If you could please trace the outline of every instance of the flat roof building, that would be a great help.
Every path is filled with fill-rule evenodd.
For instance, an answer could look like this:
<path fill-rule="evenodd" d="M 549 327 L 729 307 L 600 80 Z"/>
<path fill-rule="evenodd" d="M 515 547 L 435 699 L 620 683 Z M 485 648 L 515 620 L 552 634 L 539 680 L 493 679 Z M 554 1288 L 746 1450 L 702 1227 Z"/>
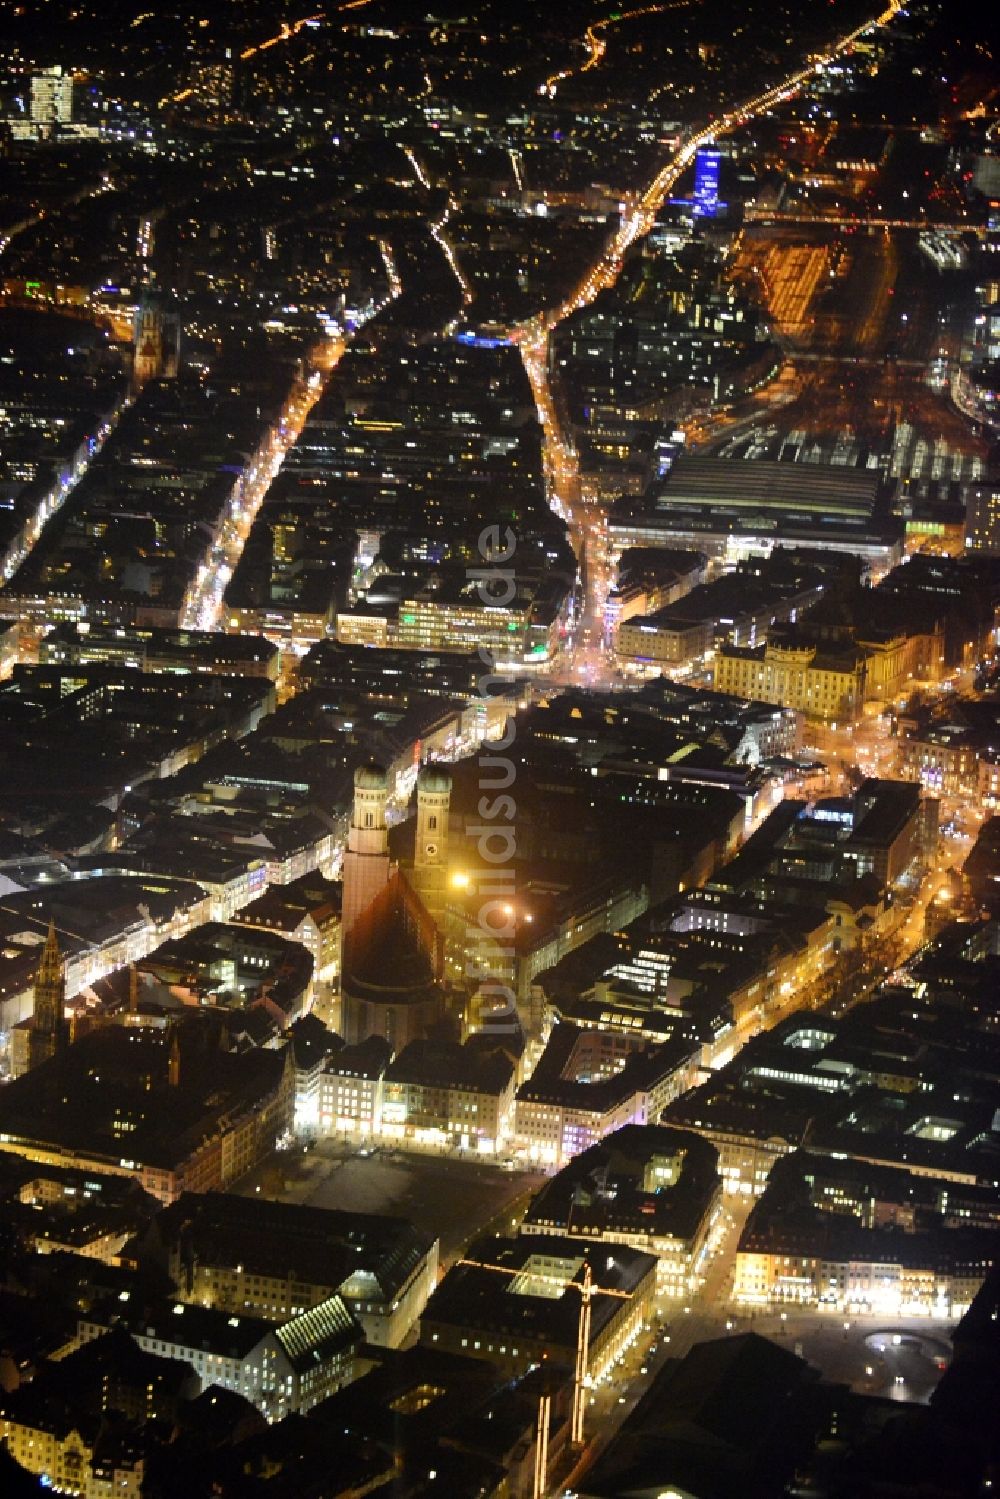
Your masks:
<path fill-rule="evenodd" d="M 517 1374 L 544 1360 L 575 1365 L 582 1295 L 589 1265 L 591 1286 L 588 1372 L 595 1380 L 607 1372 L 639 1334 L 651 1315 L 656 1283 L 656 1259 L 652 1255 L 616 1245 L 613 1253 L 590 1247 L 568 1238 L 529 1235 L 514 1239 L 484 1237 L 471 1245 L 466 1255 L 449 1270 L 428 1304 L 421 1322 L 421 1344 L 486 1360 Z"/>
<path fill-rule="evenodd" d="M 334 1296 L 308 1310 L 276 1324 L 255 1316 L 241 1315 L 185 1303 L 140 1304 L 134 1297 L 118 1298 L 90 1309 L 79 1318 L 76 1341 L 80 1346 L 116 1327 L 124 1327 L 142 1350 L 189 1364 L 205 1384 L 215 1383 L 248 1399 L 272 1422 L 294 1412 L 304 1412 L 352 1380 L 357 1372 L 356 1353 L 363 1340 L 363 1331 L 340 1296 Z"/>
<path fill-rule="evenodd" d="M 763 1195 L 752 1210 L 738 1242 L 733 1290 L 734 1300 L 750 1305 L 791 1304 L 878 1315 L 954 1317 L 966 1311 L 997 1255 L 1000 1202 L 993 1187 L 959 1187 L 952 1181 L 855 1160 L 798 1151 L 775 1162 Z"/>
<path fill-rule="evenodd" d="M 384 1137 L 443 1143 L 487 1153 L 495 1152 L 510 1136 L 516 1072 L 515 1060 L 499 1045 L 488 1047 L 478 1044 L 487 1039 L 481 1034 L 461 1045 L 454 1041 L 412 1040 L 390 1063 L 385 1074 L 381 1130 Z"/>
<path fill-rule="evenodd" d="M 562 1021 L 555 1026 L 530 1079 L 519 1087 L 516 1097 L 515 1132 L 519 1148 L 533 1160 L 560 1165 L 624 1125 L 654 1123 L 667 1103 L 692 1084 L 699 1048 L 687 1038 L 671 1040 L 658 1045 L 627 1036 L 620 1030 L 586 1029 Z"/>
<path fill-rule="evenodd" d="M 608 522 L 609 542 L 614 549 L 642 546 L 694 548 L 730 560 L 792 542 L 858 554 L 867 568 L 883 571 L 902 559 L 902 525 L 890 515 L 878 473 L 841 466 L 690 457 L 682 454 L 676 459 L 659 487 L 648 491 L 640 500 L 625 498 L 612 509 Z"/>
<path fill-rule="evenodd" d="M 398 1347 L 422 1311 L 437 1281 L 438 1242 L 404 1218 L 319 1208 L 215 1192 L 203 1194 L 185 1193 L 157 1216 L 129 1253 L 141 1263 L 155 1264 L 170 1276 L 180 1300 L 235 1314 L 248 1313 L 274 1322 L 292 1316 L 339 1295 L 363 1328 L 366 1340 L 379 1346 Z"/>
<path fill-rule="evenodd" d="M 722 1185 L 718 1170 L 718 1153 L 709 1142 L 696 1135 L 660 1126 L 625 1126 L 579 1155 L 543 1186 L 532 1200 L 519 1231 L 527 1235 L 556 1233 L 595 1244 L 620 1243 L 657 1256 L 659 1291 L 678 1297 L 692 1291 L 702 1252 L 720 1204 Z"/>

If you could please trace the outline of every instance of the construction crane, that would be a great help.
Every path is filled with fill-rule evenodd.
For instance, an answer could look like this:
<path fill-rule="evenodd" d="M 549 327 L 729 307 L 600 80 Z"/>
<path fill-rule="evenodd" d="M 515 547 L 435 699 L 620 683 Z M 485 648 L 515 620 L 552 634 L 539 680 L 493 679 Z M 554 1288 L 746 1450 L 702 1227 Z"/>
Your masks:
<path fill-rule="evenodd" d="M 568 1279 L 539 1272 L 529 1272 L 532 1280 L 576 1291 L 580 1294 L 580 1308 L 578 1320 L 571 1430 L 571 1444 L 578 1448 L 584 1446 L 584 1427 L 586 1384 L 588 1373 L 592 1298 L 595 1293 L 625 1300 L 632 1300 L 635 1293 L 594 1285 L 590 1263 L 584 1259 L 582 1280 Z M 550 1397 L 544 1394 L 540 1402 L 533 1499 L 543 1499 L 547 1477 L 548 1430 L 550 1414 Z M 524 1273 L 523 1267 L 509 1267 L 463 1257 L 456 1264 L 488 1271 L 513 1278 Z"/>

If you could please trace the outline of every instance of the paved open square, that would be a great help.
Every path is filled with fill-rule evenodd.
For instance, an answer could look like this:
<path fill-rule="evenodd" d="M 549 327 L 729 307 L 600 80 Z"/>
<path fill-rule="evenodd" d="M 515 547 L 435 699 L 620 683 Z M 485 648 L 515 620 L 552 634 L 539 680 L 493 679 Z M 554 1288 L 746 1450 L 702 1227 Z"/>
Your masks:
<path fill-rule="evenodd" d="M 519 1220 L 529 1200 L 545 1178 L 541 1173 L 509 1172 L 499 1166 L 476 1159 L 382 1150 L 366 1157 L 340 1142 L 322 1141 L 301 1150 L 280 1153 L 241 1184 L 241 1192 L 254 1193 L 259 1186 L 264 1195 L 311 1206 L 362 1213 L 380 1213 L 404 1216 L 441 1239 L 441 1265 L 449 1263 L 472 1237 L 483 1231 L 509 1232 Z"/>

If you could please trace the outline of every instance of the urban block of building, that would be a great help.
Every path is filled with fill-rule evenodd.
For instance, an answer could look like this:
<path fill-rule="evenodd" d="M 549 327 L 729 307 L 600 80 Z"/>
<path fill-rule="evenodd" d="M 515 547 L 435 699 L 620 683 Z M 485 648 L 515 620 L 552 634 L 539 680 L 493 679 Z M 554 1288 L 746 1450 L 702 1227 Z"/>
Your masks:
<path fill-rule="evenodd" d="M 208 1011 L 199 1011 L 186 1023 L 163 1028 L 112 1025 L 94 1031 L 0 1091 L 0 1148 L 30 1160 L 134 1176 L 154 1196 L 167 1203 L 186 1190 L 211 1190 L 229 1185 L 250 1170 L 294 1125 L 294 1068 L 290 1048 L 224 1052 Z"/>
<path fill-rule="evenodd" d="M 595 1244 L 622 1244 L 656 1256 L 658 1293 L 679 1297 L 693 1292 L 721 1200 L 722 1183 L 717 1171 L 718 1155 L 711 1143 L 699 1137 L 657 1125 L 625 1126 L 575 1157 L 541 1188 L 532 1200 L 519 1230 L 523 1235 L 558 1235 Z"/>
<path fill-rule="evenodd" d="M 572 1366 L 576 1363 L 583 1293 L 590 1280 L 587 1373 L 596 1380 L 609 1371 L 640 1333 L 651 1312 L 656 1286 L 656 1259 L 651 1255 L 618 1245 L 612 1254 L 602 1247 L 596 1251 L 568 1238 L 525 1235 L 516 1239 L 486 1238 L 475 1241 L 460 1261 L 451 1267 L 430 1300 L 421 1321 L 421 1343 L 428 1348 L 464 1354 L 491 1362 L 515 1375 L 544 1360 Z"/>
<path fill-rule="evenodd" d="M 612 509 L 607 528 L 612 548 L 651 546 L 697 548 L 716 558 L 731 561 L 784 544 L 806 546 L 821 544 L 825 549 L 858 555 L 866 568 L 880 572 L 896 564 L 902 557 L 902 528 L 888 513 L 887 494 L 880 490 L 878 475 L 839 466 L 768 461 L 740 462 L 682 455 L 676 458 L 661 483 L 652 485 L 641 499 L 626 497 Z"/>
<path fill-rule="evenodd" d="M 819 1306 L 859 1314 L 953 1318 L 965 1313 L 996 1259 L 1000 1198 L 994 1188 L 957 1186 L 953 1181 L 799 1150 L 775 1162 L 763 1194 L 752 1210 L 737 1246 L 733 1299 L 751 1305 Z"/>
<path fill-rule="evenodd" d="M 691 1044 L 683 1040 L 656 1045 L 634 1040 L 619 1031 L 581 1028 L 565 1022 L 555 1025 L 529 1080 L 521 1084 L 516 1096 L 514 1129 L 518 1148 L 530 1159 L 560 1166 L 626 1124 L 643 1125 L 657 1121 L 667 1103 L 691 1085 L 694 1070 Z"/>
<path fill-rule="evenodd" d="M 249 1400 L 272 1423 L 291 1413 L 303 1413 L 352 1380 L 360 1370 L 357 1357 L 364 1333 L 341 1297 L 335 1295 L 305 1311 L 276 1323 L 248 1314 L 239 1315 L 182 1301 L 139 1305 L 131 1296 L 93 1307 L 78 1320 L 76 1343 L 79 1347 L 117 1327 L 127 1329 L 141 1350 L 189 1364 L 204 1384 L 216 1384 Z"/>
<path fill-rule="evenodd" d="M 157 1215 L 144 1234 L 130 1245 L 129 1258 L 164 1270 L 182 1302 L 281 1323 L 339 1296 L 363 1329 L 366 1342 L 382 1347 L 399 1347 L 422 1312 L 438 1278 L 438 1243 L 403 1218 L 329 1210 L 221 1193 L 184 1194 Z"/>
<path fill-rule="evenodd" d="M 511 1140 L 517 1063 L 500 1045 L 482 1046 L 489 1038 L 479 1034 L 462 1043 L 415 1039 L 402 1049 L 389 1064 L 384 1075 L 381 1131 L 384 1138 L 447 1146 L 489 1154 L 499 1151 Z"/>

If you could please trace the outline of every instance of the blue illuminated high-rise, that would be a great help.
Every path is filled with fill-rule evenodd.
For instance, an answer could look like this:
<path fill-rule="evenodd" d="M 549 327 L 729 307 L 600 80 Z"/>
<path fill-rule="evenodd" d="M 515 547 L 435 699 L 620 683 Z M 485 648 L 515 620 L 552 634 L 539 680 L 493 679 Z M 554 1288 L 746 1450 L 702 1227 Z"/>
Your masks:
<path fill-rule="evenodd" d="M 695 179 L 693 196 L 694 212 L 696 216 L 714 217 L 720 204 L 718 195 L 721 154 L 718 150 L 703 148 L 697 152 L 695 162 Z"/>

